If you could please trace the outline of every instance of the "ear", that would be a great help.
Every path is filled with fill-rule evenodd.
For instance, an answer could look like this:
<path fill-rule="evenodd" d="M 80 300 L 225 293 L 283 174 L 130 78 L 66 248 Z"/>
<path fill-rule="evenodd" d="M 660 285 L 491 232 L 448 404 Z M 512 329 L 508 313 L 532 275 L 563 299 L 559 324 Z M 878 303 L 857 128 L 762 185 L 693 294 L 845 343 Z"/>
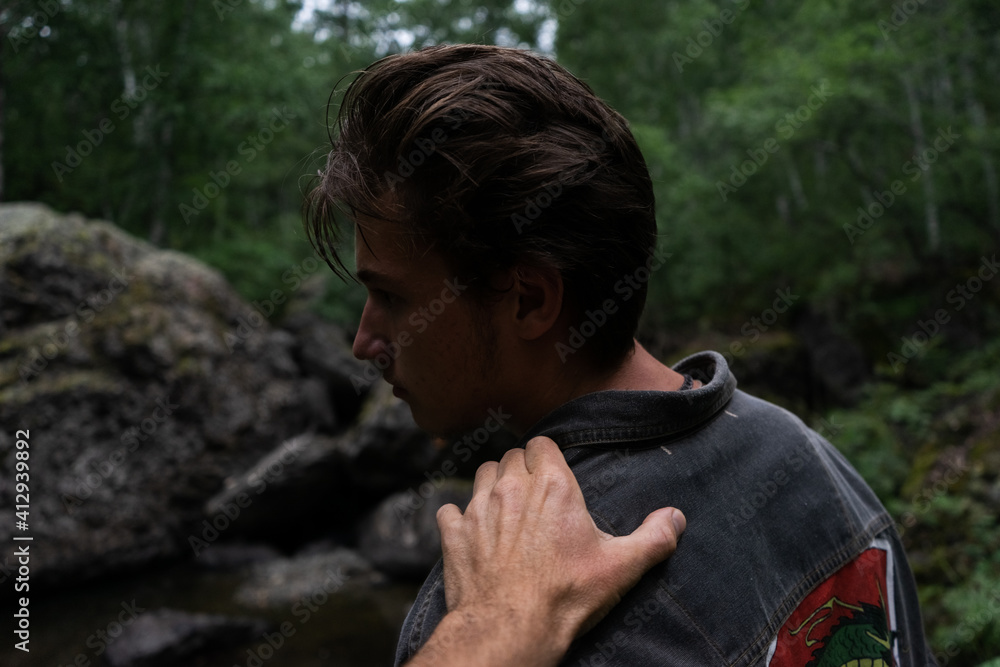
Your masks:
<path fill-rule="evenodd" d="M 562 311 L 564 292 L 563 280 L 559 271 L 551 267 L 519 266 L 513 270 L 513 294 L 516 298 L 513 308 L 514 325 L 520 337 L 525 340 L 535 340 L 550 331 L 558 319 Z"/>

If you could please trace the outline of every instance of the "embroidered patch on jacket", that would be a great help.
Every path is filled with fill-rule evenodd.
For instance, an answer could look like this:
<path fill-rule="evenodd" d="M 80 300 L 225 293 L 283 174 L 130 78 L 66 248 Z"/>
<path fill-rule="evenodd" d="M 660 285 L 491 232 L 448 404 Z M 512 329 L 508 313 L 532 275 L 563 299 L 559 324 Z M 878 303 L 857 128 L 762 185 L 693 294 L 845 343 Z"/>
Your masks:
<path fill-rule="evenodd" d="M 893 564 L 890 544 L 884 540 L 876 540 L 853 561 L 844 566 L 823 582 L 806 597 L 789 617 L 771 644 L 768 656 L 768 667 L 890 667 L 898 662 L 895 658 L 896 619 L 893 604 Z"/>

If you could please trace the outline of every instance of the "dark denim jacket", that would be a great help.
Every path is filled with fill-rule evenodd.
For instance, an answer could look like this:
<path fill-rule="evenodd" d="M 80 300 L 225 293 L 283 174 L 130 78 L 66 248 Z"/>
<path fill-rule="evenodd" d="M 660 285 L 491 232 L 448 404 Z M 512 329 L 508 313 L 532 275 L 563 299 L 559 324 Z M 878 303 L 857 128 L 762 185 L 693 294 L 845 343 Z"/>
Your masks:
<path fill-rule="evenodd" d="M 706 351 L 679 362 L 674 369 L 702 380 L 703 387 L 680 392 L 608 391 L 585 395 L 556 409 L 536 424 L 521 442 L 542 434 L 558 442 L 583 490 L 587 505 L 598 527 L 612 535 L 629 534 L 655 509 L 671 505 L 684 511 L 689 524 L 673 557 L 653 568 L 605 619 L 571 646 L 563 665 L 804 665 L 829 653 L 821 663 L 840 665 L 867 657 L 877 666 L 877 655 L 848 643 L 851 631 L 871 648 L 892 651 L 886 664 L 934 665 L 925 642 L 914 583 L 891 518 L 851 465 L 825 440 L 789 412 L 739 391 L 722 355 Z M 426 581 L 405 621 L 397 651 L 396 665 L 406 662 L 427 641 L 446 611 L 440 560 Z M 868 586 L 867 604 L 849 586 Z M 862 554 L 884 554 L 881 561 L 861 559 Z M 846 582 L 851 577 L 866 580 L 860 584 Z"/>

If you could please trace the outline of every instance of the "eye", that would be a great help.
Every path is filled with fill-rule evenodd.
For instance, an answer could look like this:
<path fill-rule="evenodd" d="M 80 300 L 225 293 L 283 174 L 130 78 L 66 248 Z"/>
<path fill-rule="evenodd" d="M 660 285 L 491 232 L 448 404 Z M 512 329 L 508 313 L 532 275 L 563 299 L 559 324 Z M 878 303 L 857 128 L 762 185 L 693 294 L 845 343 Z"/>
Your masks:
<path fill-rule="evenodd" d="M 393 293 L 380 289 L 373 289 L 369 292 L 377 301 L 389 307 L 395 306 L 402 302 L 402 298 Z"/>

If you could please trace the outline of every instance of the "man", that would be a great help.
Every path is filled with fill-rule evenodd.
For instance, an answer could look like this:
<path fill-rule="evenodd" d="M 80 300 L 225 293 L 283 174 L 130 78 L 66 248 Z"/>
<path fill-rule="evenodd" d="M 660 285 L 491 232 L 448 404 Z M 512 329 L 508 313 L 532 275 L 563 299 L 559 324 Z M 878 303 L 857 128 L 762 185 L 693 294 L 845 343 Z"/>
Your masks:
<path fill-rule="evenodd" d="M 666 368 L 633 340 L 651 274 L 666 260 L 657 252 L 653 194 L 648 170 L 625 120 L 561 67 L 529 52 L 482 46 L 439 47 L 384 59 L 365 70 L 347 89 L 327 166 L 307 205 L 307 230 L 336 273 L 348 274 L 337 247 L 343 233 L 334 216 L 339 209 L 355 224 L 357 276 L 369 292 L 354 346 L 355 356 L 374 362 L 423 428 L 447 436 L 499 421 L 523 439 L 546 436 L 557 442 L 581 486 L 595 525 L 608 535 L 630 535 L 658 507 L 677 506 L 689 520 L 682 547 L 670 560 L 651 569 L 606 617 L 569 647 L 564 665 L 681 665 L 930 664 L 912 578 L 890 517 L 855 471 L 825 440 L 788 412 L 739 392 L 722 355 L 706 351 Z M 448 613 L 447 570 L 439 563 L 429 576 L 404 625 L 397 653 L 398 665 L 416 655 Z"/>

